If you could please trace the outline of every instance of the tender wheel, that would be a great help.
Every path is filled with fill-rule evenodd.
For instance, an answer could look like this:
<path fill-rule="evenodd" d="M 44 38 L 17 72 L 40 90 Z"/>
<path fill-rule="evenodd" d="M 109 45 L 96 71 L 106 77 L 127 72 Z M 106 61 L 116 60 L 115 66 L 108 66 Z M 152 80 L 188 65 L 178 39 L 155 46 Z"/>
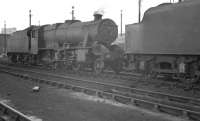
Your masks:
<path fill-rule="evenodd" d="M 96 59 L 94 63 L 94 67 L 92 68 L 94 68 L 94 72 L 97 74 L 101 73 L 103 71 L 104 67 L 104 61 L 102 59 L 98 58 L 99 59 Z"/>

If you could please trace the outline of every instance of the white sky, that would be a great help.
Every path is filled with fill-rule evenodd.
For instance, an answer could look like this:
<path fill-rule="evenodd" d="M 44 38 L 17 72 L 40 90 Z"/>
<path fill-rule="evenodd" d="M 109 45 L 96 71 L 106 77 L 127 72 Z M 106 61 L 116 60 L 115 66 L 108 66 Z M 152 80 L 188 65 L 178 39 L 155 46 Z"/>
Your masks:
<path fill-rule="evenodd" d="M 103 17 L 106 18 L 110 18 L 114 20 L 117 24 L 119 27 L 120 25 L 120 10 L 123 10 L 123 32 L 124 30 L 124 25 L 138 22 L 138 0 L 3 0 L 2 2 L 1 0 L 0 15 L 0 28 L 4 28 L 4 20 L 6 20 L 6 24 L 8 28 L 11 27 L 16 27 L 17 29 L 18 30 L 23 29 L 29 26 L 29 9 L 31 9 L 33 14 L 32 19 L 32 24 L 37 25 L 39 25 L 38 24 L 40 20 L 40 25 L 46 24 L 50 24 L 63 22 L 67 19 L 71 19 L 71 8 L 74 4 L 75 8 L 75 15 L 76 19 L 78 19 L 82 21 L 88 21 L 93 20 L 93 12 L 99 9 L 103 9 L 105 12 Z M 142 15 L 145 10 L 149 8 L 157 5 L 164 2 L 170 2 L 170 0 L 142 0 Z M 173 1 L 177 1 L 179 0 L 175 0 Z"/>

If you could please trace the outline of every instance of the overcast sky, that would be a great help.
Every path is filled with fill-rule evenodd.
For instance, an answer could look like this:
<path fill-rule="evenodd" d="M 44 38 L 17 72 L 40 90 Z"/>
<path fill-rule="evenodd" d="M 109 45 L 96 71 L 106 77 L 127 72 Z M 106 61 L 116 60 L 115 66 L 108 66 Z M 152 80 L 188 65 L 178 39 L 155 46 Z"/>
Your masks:
<path fill-rule="evenodd" d="M 50 24 L 63 22 L 67 19 L 71 19 L 71 7 L 75 5 L 75 15 L 76 19 L 78 19 L 82 21 L 89 21 L 93 19 L 93 12 L 99 9 L 104 10 L 104 18 L 110 18 L 114 20 L 119 26 L 120 24 L 120 10 L 123 10 L 123 32 L 124 30 L 124 25 L 127 24 L 136 23 L 138 20 L 138 0 L 3 0 L 5 1 L 1 1 L 0 14 L 0 28 L 3 28 L 4 24 L 4 20 L 6 20 L 7 27 L 16 27 L 17 29 L 18 30 L 23 29 L 29 26 L 29 19 L 28 17 L 29 13 L 29 9 L 31 9 L 33 14 L 32 19 L 32 24 L 37 25 L 38 25 L 40 20 L 40 25 L 46 24 Z M 142 0 L 142 15 L 145 10 L 149 8 L 165 2 L 170 2 L 170 0 Z M 175 2 L 179 0 L 174 0 Z"/>

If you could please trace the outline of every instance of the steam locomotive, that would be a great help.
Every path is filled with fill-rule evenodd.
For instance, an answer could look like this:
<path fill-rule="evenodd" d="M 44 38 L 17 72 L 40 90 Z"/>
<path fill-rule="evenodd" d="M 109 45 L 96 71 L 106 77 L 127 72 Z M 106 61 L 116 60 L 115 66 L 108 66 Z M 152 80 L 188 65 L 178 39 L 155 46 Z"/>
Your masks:
<path fill-rule="evenodd" d="M 121 57 L 119 56 L 117 46 L 111 44 L 116 38 L 118 34 L 118 30 L 117 26 L 113 20 L 109 19 L 102 19 L 102 15 L 97 12 L 94 15 L 94 20 L 86 22 L 82 22 L 78 20 L 67 20 L 63 23 L 57 23 L 52 25 L 34 26 L 28 27 L 27 29 L 13 33 L 7 42 L 7 54 L 10 60 L 15 63 L 23 63 L 45 65 L 55 68 L 60 66 L 72 69 L 76 71 L 85 67 L 91 67 L 96 73 L 100 73 L 108 65 L 116 71 L 119 71 L 121 67 L 115 65 L 120 65 L 116 60 Z"/>
<path fill-rule="evenodd" d="M 170 3 L 162 4 L 156 7 L 151 8 L 145 12 L 143 19 L 141 23 L 133 24 L 126 25 L 125 44 L 125 50 L 127 57 L 128 62 L 128 66 L 135 70 L 153 75 L 161 74 L 174 76 L 177 77 L 190 78 L 195 79 L 200 77 L 200 23 L 200 15 L 199 17 L 200 9 L 200 1 L 196 0 L 189 0 L 178 3 L 172 4 Z"/>

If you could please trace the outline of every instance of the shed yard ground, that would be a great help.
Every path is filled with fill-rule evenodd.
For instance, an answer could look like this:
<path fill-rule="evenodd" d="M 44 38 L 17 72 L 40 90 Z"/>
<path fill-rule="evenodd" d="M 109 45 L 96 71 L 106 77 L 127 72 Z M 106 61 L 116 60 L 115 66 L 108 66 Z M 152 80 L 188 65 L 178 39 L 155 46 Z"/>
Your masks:
<path fill-rule="evenodd" d="M 101 99 L 94 97 L 85 95 L 81 93 L 72 92 L 68 90 L 64 89 L 60 89 L 52 87 L 45 85 L 40 85 L 42 89 L 38 92 L 33 92 L 32 89 L 37 83 L 33 82 L 14 77 L 6 74 L 0 73 L 0 100 L 7 100 L 7 104 L 15 108 L 25 114 L 31 116 L 36 117 L 45 121 L 186 121 L 183 119 L 181 119 L 164 114 L 153 112 L 148 111 L 134 107 L 127 106 L 110 101 Z"/>

